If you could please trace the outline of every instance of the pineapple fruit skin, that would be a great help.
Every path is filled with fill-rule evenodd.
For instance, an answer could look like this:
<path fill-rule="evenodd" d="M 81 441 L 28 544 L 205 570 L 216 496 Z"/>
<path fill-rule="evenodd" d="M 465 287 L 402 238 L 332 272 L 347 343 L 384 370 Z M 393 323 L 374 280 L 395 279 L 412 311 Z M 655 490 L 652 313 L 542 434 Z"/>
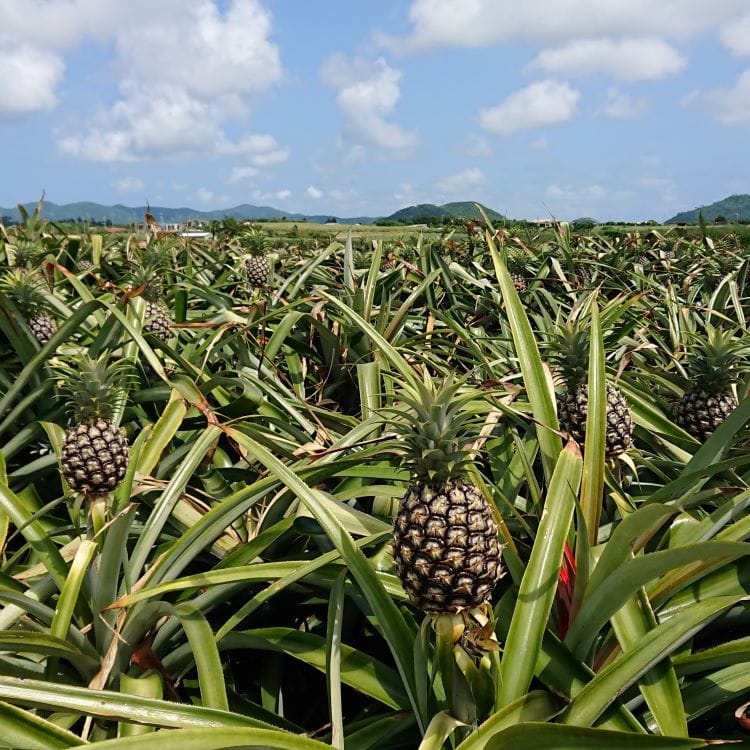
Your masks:
<path fill-rule="evenodd" d="M 27 323 L 33 334 L 40 344 L 46 344 L 57 331 L 57 324 L 51 317 L 43 313 L 32 316 Z"/>
<path fill-rule="evenodd" d="M 245 275 L 248 282 L 253 288 L 260 288 L 267 285 L 270 274 L 270 262 L 266 256 L 258 255 L 252 255 L 245 260 L 244 267 Z"/>
<path fill-rule="evenodd" d="M 611 383 L 607 382 L 606 387 L 607 408 L 606 413 L 605 454 L 606 458 L 613 458 L 629 450 L 632 445 L 633 424 L 629 409 L 622 395 Z M 564 394 L 559 405 L 559 416 L 560 428 L 569 434 L 582 447 L 585 443 L 585 434 L 588 405 L 588 385 L 582 384 Z"/>
<path fill-rule="evenodd" d="M 419 609 L 434 614 L 455 613 L 476 607 L 488 600 L 501 573 L 501 548 L 495 523 L 488 503 L 477 487 L 461 481 L 438 485 L 416 483 L 411 485 L 401 503 L 401 507 L 394 524 L 393 539 L 393 553 L 399 577 L 410 600 Z"/>
<path fill-rule="evenodd" d="M 737 402 L 731 391 L 712 392 L 700 386 L 697 386 L 688 390 L 678 402 L 676 410 L 676 423 L 699 441 L 704 442 L 719 426 L 737 406 Z"/>
<path fill-rule="evenodd" d="M 127 468 L 129 453 L 129 448 L 127 439 L 121 430 L 102 418 L 72 425 L 66 431 L 61 452 L 62 474 L 72 489 L 85 495 L 103 494 L 114 490 L 124 478 Z"/>
<path fill-rule="evenodd" d="M 169 341 L 171 335 L 170 330 L 171 319 L 167 310 L 160 302 L 147 301 L 146 305 L 144 327 L 145 330 L 156 335 L 159 339 L 165 343 Z"/>

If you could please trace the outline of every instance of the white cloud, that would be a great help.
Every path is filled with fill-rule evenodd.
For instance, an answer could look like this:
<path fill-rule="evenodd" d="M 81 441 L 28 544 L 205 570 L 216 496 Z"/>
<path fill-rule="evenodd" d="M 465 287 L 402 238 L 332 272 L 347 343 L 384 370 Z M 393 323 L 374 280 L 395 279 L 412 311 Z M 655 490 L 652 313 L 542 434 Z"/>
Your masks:
<path fill-rule="evenodd" d="M 493 155 L 493 150 L 491 145 L 487 138 L 473 134 L 472 134 L 469 139 L 466 149 L 467 155 L 477 158 L 490 157 Z"/>
<path fill-rule="evenodd" d="M 308 197 L 317 200 L 323 197 L 323 191 L 314 186 L 311 185 L 306 188 L 305 195 Z"/>
<path fill-rule="evenodd" d="M 119 192 L 124 193 L 137 193 L 142 192 L 145 188 L 145 183 L 140 178 L 132 176 L 126 176 L 116 180 L 113 184 L 114 188 Z"/>
<path fill-rule="evenodd" d="M 0 39 L 0 117 L 24 115 L 35 111 L 51 109 L 57 104 L 55 90 L 63 76 L 64 64 L 58 56 L 27 44 L 23 44 L 12 48 L 5 47 L 2 36 Z"/>
<path fill-rule="evenodd" d="M 708 4 L 703 0 L 562 0 L 463 0 L 412 0 L 409 13 L 412 29 L 406 38 L 389 37 L 383 34 L 376 35 L 376 40 L 397 52 L 418 51 L 440 46 L 457 46 L 478 47 L 509 42 L 530 41 L 547 46 L 570 40 L 606 36 L 654 36 L 670 38 L 684 38 L 735 21 L 739 15 L 747 12 L 746 0 L 716 0 Z"/>
<path fill-rule="evenodd" d="M 750 14 L 748 14 L 724 27 L 721 33 L 721 39 L 725 46 L 736 56 L 746 56 L 750 55 Z"/>
<path fill-rule="evenodd" d="M 400 71 L 389 66 L 382 57 L 372 61 L 361 58 L 349 59 L 341 54 L 336 54 L 327 60 L 321 69 L 321 78 L 325 84 L 337 90 L 337 103 L 344 119 L 346 136 L 356 144 L 364 144 L 390 151 L 407 151 L 417 144 L 416 132 L 407 130 L 389 119 L 393 113 L 400 96 Z"/>
<path fill-rule="evenodd" d="M 437 191 L 450 197 L 458 196 L 465 198 L 468 193 L 486 183 L 487 179 L 485 174 L 478 168 L 470 168 L 460 172 L 444 177 L 437 181 L 436 186 Z"/>
<path fill-rule="evenodd" d="M 498 105 L 480 112 L 480 124 L 487 130 L 500 135 L 507 135 L 524 129 L 567 121 L 573 117 L 580 96 L 579 92 L 568 85 L 551 80 L 543 80 L 532 84 L 525 88 L 515 92 Z"/>
<path fill-rule="evenodd" d="M 288 189 L 281 189 L 274 191 L 267 191 L 255 190 L 252 195 L 253 200 L 266 202 L 279 200 L 284 201 L 288 200 L 292 195 L 292 191 Z"/>
<path fill-rule="evenodd" d="M 41 49 L 63 50 L 73 47 L 85 37 L 100 39 L 108 38 L 124 19 L 125 5 L 117 0 L 26 0 L 22 3 L 11 0 L 0 0 L 0 28 L 11 39 L 20 39 Z M 134 18 L 143 18 L 142 12 L 149 6 L 147 0 L 131 0 L 129 10 Z M 171 4 L 174 11 L 175 0 L 163 4 Z"/>
<path fill-rule="evenodd" d="M 561 186 L 553 184 L 548 187 L 545 192 L 549 198 L 558 199 L 567 202 L 575 202 L 598 201 L 607 196 L 607 190 L 600 185 L 596 184 L 581 187 Z"/>
<path fill-rule="evenodd" d="M 733 126 L 750 126 L 750 68 L 741 74 L 733 87 L 710 90 L 700 95 L 699 99 L 711 104 L 711 113 L 723 124 Z"/>
<path fill-rule="evenodd" d="M 145 82 L 156 77 L 159 82 L 182 89 L 198 97 L 208 99 L 227 94 L 246 95 L 262 91 L 281 80 L 282 70 L 278 48 L 269 39 L 271 31 L 271 17 L 258 0 L 234 0 L 223 15 L 216 2 L 209 0 L 191 0 L 184 3 L 182 12 L 166 14 L 148 12 L 148 23 L 130 23 L 117 32 L 116 43 L 121 63 L 126 69 L 126 75 Z"/>
<path fill-rule="evenodd" d="M 118 101 L 91 117 L 81 127 L 58 138 L 61 151 L 86 160 L 110 162 L 125 162 L 193 154 L 244 155 L 251 166 L 260 167 L 281 163 L 288 158 L 288 150 L 279 146 L 271 135 L 249 134 L 230 141 L 223 130 L 228 120 L 246 120 L 254 95 L 281 81 L 283 74 L 278 47 L 271 41 L 271 16 L 259 0 L 182 0 L 165 0 L 157 4 L 136 0 L 126 5 L 105 0 L 115 18 L 103 23 L 116 49 L 115 69 L 120 75 Z M 95 0 L 66 0 L 73 11 L 87 6 Z M 62 4 L 62 0 L 49 0 L 50 7 Z M 10 0 L 0 0 L 0 19 L 3 7 Z"/>
<path fill-rule="evenodd" d="M 261 173 L 261 170 L 253 166 L 241 166 L 239 167 L 234 167 L 231 171 L 228 182 L 233 183 L 248 181 L 251 181 Z"/>
<path fill-rule="evenodd" d="M 216 199 L 215 193 L 206 188 L 202 187 L 195 190 L 195 197 L 197 201 L 203 204 L 209 204 L 213 203 Z"/>
<path fill-rule="evenodd" d="M 193 98 L 183 90 L 155 85 L 147 87 L 130 84 L 124 87 L 125 96 L 113 105 L 110 111 L 95 117 L 87 132 L 63 137 L 58 144 L 63 152 L 86 160 L 108 162 L 125 162 L 202 152 L 209 148 L 212 152 L 223 138 L 219 128 L 220 112 L 216 105 Z"/>
<path fill-rule="evenodd" d="M 549 140 L 546 136 L 542 136 L 533 140 L 530 145 L 532 149 L 537 150 L 545 150 L 549 148 Z"/>
<path fill-rule="evenodd" d="M 641 80 L 662 78 L 679 72 L 685 67 L 686 61 L 676 50 L 661 39 L 651 38 L 613 40 L 609 39 L 580 39 L 571 41 L 563 46 L 542 51 L 529 66 L 532 69 L 540 69 L 546 72 L 569 76 L 592 75 L 609 75 L 622 80 Z"/>
<path fill-rule="evenodd" d="M 610 88 L 606 94 L 606 100 L 598 111 L 599 114 L 611 118 L 620 119 L 635 118 L 647 111 L 649 105 L 645 100 L 634 98 L 630 95 L 615 88 Z"/>

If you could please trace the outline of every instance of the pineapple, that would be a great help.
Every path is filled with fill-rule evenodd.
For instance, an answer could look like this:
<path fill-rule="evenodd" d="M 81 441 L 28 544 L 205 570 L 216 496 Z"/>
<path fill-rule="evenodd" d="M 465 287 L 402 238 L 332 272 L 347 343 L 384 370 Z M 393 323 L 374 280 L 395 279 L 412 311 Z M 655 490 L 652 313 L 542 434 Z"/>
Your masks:
<path fill-rule="evenodd" d="M 49 315 L 47 302 L 43 292 L 42 282 L 37 278 L 26 273 L 20 269 L 14 269 L 6 273 L 0 281 L 0 291 L 5 294 L 14 302 L 25 319 L 29 328 L 39 343 L 43 345 L 47 343 L 57 331 L 57 322 Z"/>
<path fill-rule="evenodd" d="M 585 435 L 588 406 L 588 387 L 589 333 L 576 321 L 566 325 L 559 325 L 556 333 L 549 343 L 550 359 L 558 368 L 566 389 L 558 401 L 558 413 L 560 428 L 567 433 L 583 447 L 585 443 Z M 622 395 L 612 383 L 606 382 L 606 414 L 605 455 L 609 460 L 627 451 L 632 445 L 633 424 L 629 409 Z"/>
<path fill-rule="evenodd" d="M 170 313 L 162 301 L 163 293 L 163 285 L 160 277 L 166 269 L 167 262 L 162 249 L 155 243 L 146 248 L 139 260 L 128 274 L 128 280 L 131 290 L 138 290 L 146 303 L 143 331 L 153 334 L 165 343 L 171 338 L 170 327 L 172 321 Z"/>
<path fill-rule="evenodd" d="M 246 236 L 248 253 L 243 256 L 243 269 L 245 277 L 250 286 L 254 288 L 263 288 L 268 284 L 271 268 L 270 263 L 266 255 L 268 241 L 262 229 L 253 228 Z"/>
<path fill-rule="evenodd" d="M 125 397 L 127 385 L 127 364 L 122 361 L 107 364 L 106 356 L 94 359 L 87 355 L 55 360 L 51 365 L 60 395 L 64 398 L 71 422 L 65 432 L 61 453 L 62 474 L 72 489 L 86 496 L 100 495 L 113 491 L 125 477 L 129 453 L 128 441 L 123 431 L 112 423 L 115 404 Z"/>
<path fill-rule="evenodd" d="M 514 287 L 520 293 L 524 292 L 527 288 L 526 269 L 526 256 L 524 252 L 520 250 L 509 250 L 507 256 L 507 266 Z"/>
<path fill-rule="evenodd" d="M 460 612 L 478 607 L 488 600 L 501 573 L 501 548 L 491 509 L 482 491 L 467 478 L 468 453 L 464 446 L 468 439 L 468 415 L 460 412 L 464 399 L 457 397 L 458 385 L 449 382 L 437 389 L 429 382 L 415 390 L 406 389 L 404 400 L 410 408 L 405 424 L 396 428 L 406 444 L 406 463 L 413 476 L 394 523 L 393 536 L 393 554 L 398 574 L 410 601 L 420 609 L 436 615 Z"/>
<path fill-rule="evenodd" d="M 153 334 L 165 343 L 169 341 L 171 335 L 170 328 L 172 321 L 169 311 L 158 298 L 150 295 L 147 291 L 144 295 L 146 302 L 145 316 L 143 330 Z"/>
<path fill-rule="evenodd" d="M 721 331 L 707 324 L 705 338 L 697 339 L 687 355 L 687 369 L 691 383 L 676 406 L 676 423 L 699 441 L 704 442 L 738 405 L 732 390 L 732 384 L 737 378 L 737 368 L 744 362 L 748 349 L 748 345 L 734 338 L 731 331 Z"/>

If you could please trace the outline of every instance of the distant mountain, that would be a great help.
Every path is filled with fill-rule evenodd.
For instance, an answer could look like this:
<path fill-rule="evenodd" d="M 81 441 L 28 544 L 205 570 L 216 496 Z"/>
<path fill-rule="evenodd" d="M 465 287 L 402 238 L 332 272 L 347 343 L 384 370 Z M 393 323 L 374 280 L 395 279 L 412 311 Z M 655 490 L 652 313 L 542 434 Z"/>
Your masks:
<path fill-rule="evenodd" d="M 110 221 L 114 224 L 123 225 L 142 223 L 147 206 L 129 207 L 119 204 L 108 206 L 90 202 L 80 202 L 60 205 L 47 201 L 43 205 L 42 216 L 50 221 L 63 221 L 80 219 L 95 222 Z M 160 223 L 182 223 L 189 220 L 209 221 L 232 217 L 239 220 L 278 219 L 285 217 L 294 220 L 301 220 L 305 217 L 301 214 L 292 214 L 270 207 L 242 204 L 232 208 L 210 211 L 202 211 L 187 207 L 175 208 L 151 206 L 150 211 Z M 18 209 L 0 208 L 0 212 L 4 216 L 10 216 L 14 220 L 19 220 L 20 216 Z M 24 204 L 29 213 L 33 212 L 36 203 Z M 329 217 L 319 217 L 324 221 Z"/>
<path fill-rule="evenodd" d="M 183 223 L 190 220 L 206 222 L 230 217 L 242 221 L 264 220 L 285 218 L 292 221 L 307 221 L 317 223 L 325 223 L 331 220 L 341 224 L 372 223 L 381 217 L 337 217 L 331 214 L 311 215 L 287 212 L 270 207 L 242 204 L 231 208 L 209 211 L 202 211 L 187 207 L 175 208 L 151 206 L 150 210 L 160 224 Z M 108 206 L 91 202 L 79 202 L 59 205 L 45 200 L 41 216 L 51 221 L 70 221 L 81 220 L 98 223 L 109 222 L 116 225 L 141 224 L 148 206 L 129 207 L 119 204 Z M 423 204 L 402 209 L 385 218 L 396 221 L 413 221 L 420 218 L 435 217 L 456 217 L 478 220 L 482 217 L 473 202 L 457 202 L 437 206 L 433 204 Z M 11 208 L 0 207 L 0 216 L 9 217 L 13 221 L 20 221 L 21 217 L 17 207 Z M 502 216 L 489 208 L 483 207 L 491 220 L 502 220 Z M 23 204 L 29 214 L 33 213 L 37 203 Z"/>
<path fill-rule="evenodd" d="M 665 222 L 666 224 L 687 223 L 698 223 L 701 211 L 706 221 L 712 221 L 720 216 L 724 216 L 729 222 L 736 221 L 750 221 L 750 195 L 746 194 L 733 195 L 715 203 L 679 213 Z"/>
<path fill-rule="evenodd" d="M 384 218 L 394 221 L 414 221 L 424 218 L 461 218 L 475 220 L 482 220 L 481 213 L 474 202 L 452 202 L 441 205 L 429 204 L 420 204 L 404 208 Z M 504 220 L 503 215 L 480 204 L 491 221 Z"/>

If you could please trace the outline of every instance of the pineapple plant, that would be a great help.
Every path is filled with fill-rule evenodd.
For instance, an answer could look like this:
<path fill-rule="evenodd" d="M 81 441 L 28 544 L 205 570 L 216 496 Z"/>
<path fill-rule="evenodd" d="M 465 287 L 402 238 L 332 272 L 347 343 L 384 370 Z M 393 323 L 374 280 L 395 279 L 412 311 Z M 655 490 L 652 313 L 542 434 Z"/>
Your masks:
<path fill-rule="evenodd" d="M 41 345 L 45 344 L 50 340 L 57 330 L 57 323 L 49 313 L 49 307 L 44 294 L 41 280 L 17 268 L 6 272 L 0 282 L 0 290 L 14 302 L 34 336 Z"/>
<path fill-rule="evenodd" d="M 509 251 L 507 255 L 507 265 L 513 285 L 519 293 L 526 291 L 528 285 L 527 283 L 525 261 L 526 263 L 526 254 L 521 250 Z"/>
<path fill-rule="evenodd" d="M 162 301 L 160 284 L 149 283 L 143 295 L 146 305 L 143 330 L 147 332 L 151 333 L 165 343 L 169 341 L 171 334 L 170 327 L 172 320 L 170 313 Z"/>
<path fill-rule="evenodd" d="M 169 340 L 171 335 L 170 328 L 172 321 L 170 313 L 163 302 L 163 286 L 161 278 L 166 267 L 166 261 L 162 249 L 154 244 L 147 247 L 143 252 L 140 258 L 128 275 L 128 280 L 131 290 L 139 290 L 146 304 L 143 328 L 145 332 L 153 334 L 165 343 Z"/>
<path fill-rule="evenodd" d="M 582 327 L 580 321 L 576 320 L 567 324 L 560 324 L 548 343 L 551 362 L 556 366 L 566 388 L 558 401 L 558 416 L 561 430 L 566 432 L 583 447 L 585 443 L 585 434 L 588 409 L 588 368 L 590 341 L 588 330 Z M 611 382 L 606 382 L 606 412 L 605 457 L 610 460 L 627 451 L 632 445 L 633 424 L 629 409 L 622 394 Z"/>
<path fill-rule="evenodd" d="M 465 447 L 469 434 L 469 416 L 461 410 L 466 397 L 458 397 L 458 385 L 449 381 L 437 388 L 428 380 L 415 389 L 405 388 L 404 401 L 410 409 L 403 425 L 396 427 L 406 446 L 406 465 L 411 473 L 411 482 L 403 498 L 393 526 L 393 553 L 398 575 L 410 600 L 417 608 L 435 615 L 461 612 L 477 608 L 488 600 L 501 573 L 501 548 L 491 509 L 483 493 L 468 477 L 469 454 Z"/>
<path fill-rule="evenodd" d="M 697 338 L 688 352 L 686 363 L 690 384 L 676 406 L 675 413 L 676 423 L 699 441 L 704 442 L 721 424 L 738 405 L 731 386 L 737 380 L 739 367 L 744 363 L 748 350 L 746 343 L 734 337 L 733 331 L 723 331 L 708 324 L 705 337 Z"/>
<path fill-rule="evenodd" d="M 271 268 L 269 260 L 266 254 L 268 245 L 268 240 L 262 229 L 254 228 L 245 236 L 247 243 L 247 252 L 242 259 L 242 264 L 244 275 L 249 285 L 253 288 L 263 288 L 268 284 Z"/>
<path fill-rule="evenodd" d="M 73 490 L 86 496 L 95 496 L 113 491 L 122 481 L 126 472 L 129 454 L 128 441 L 123 431 L 112 422 L 118 402 L 125 398 L 128 382 L 128 364 L 121 360 L 108 364 L 106 354 L 97 359 L 84 355 L 58 359 L 50 364 L 59 394 L 64 399 L 70 422 L 65 432 L 61 452 L 62 475 Z"/>

